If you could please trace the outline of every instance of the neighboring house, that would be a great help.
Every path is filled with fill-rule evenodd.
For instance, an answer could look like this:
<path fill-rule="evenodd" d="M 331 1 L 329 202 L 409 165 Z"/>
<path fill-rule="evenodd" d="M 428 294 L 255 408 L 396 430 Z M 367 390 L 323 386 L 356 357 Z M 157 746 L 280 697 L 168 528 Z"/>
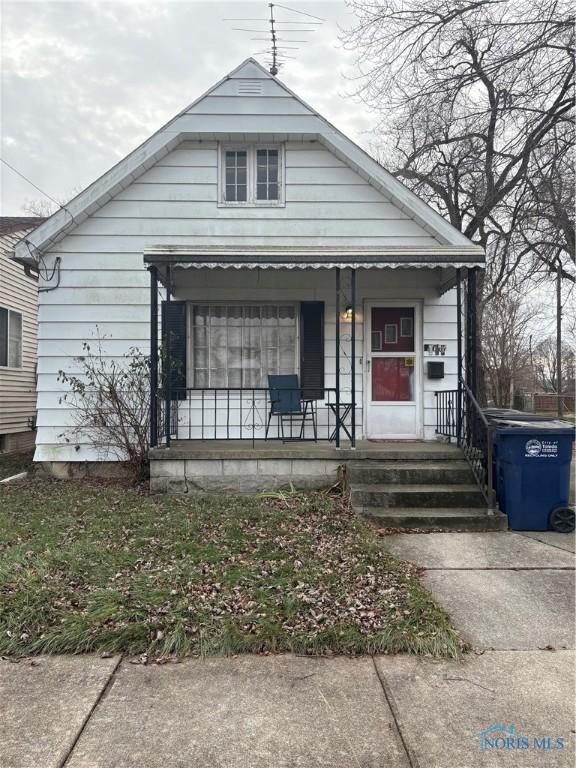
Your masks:
<path fill-rule="evenodd" d="M 174 440 L 245 440 L 231 457 L 249 462 L 253 443 L 281 445 L 282 426 L 289 437 L 290 424 L 269 407 L 268 374 L 297 375 L 300 392 L 292 391 L 286 408 L 308 409 L 303 435 L 298 415 L 291 436 L 319 440 L 334 461 L 334 450 L 364 440 L 434 440 L 437 426 L 436 390 L 456 389 L 460 369 L 456 284 L 461 272 L 483 266 L 483 252 L 254 60 L 248 59 L 15 247 L 15 257 L 31 263 L 41 255 L 53 278 L 40 286 L 53 289 L 40 294 L 37 462 L 103 461 L 110 457 L 96 450 L 88 439 L 70 439 L 71 408 L 63 399 L 57 371 L 77 372 L 83 342 L 103 334 L 105 354 L 117 361 L 132 347 L 156 351 L 157 299 L 162 290 L 165 351 L 177 365 L 155 404 L 152 444 Z M 260 474 L 255 461 L 237 466 L 240 473 Z M 305 460 L 297 475 L 312 471 Z M 202 452 L 215 447 L 206 441 Z"/>
<path fill-rule="evenodd" d="M 34 446 L 36 415 L 37 309 L 38 283 L 36 278 L 26 273 L 23 266 L 14 262 L 10 257 L 16 243 L 45 220 L 35 217 L 0 217 L 0 452 L 10 452 L 30 449 Z"/>

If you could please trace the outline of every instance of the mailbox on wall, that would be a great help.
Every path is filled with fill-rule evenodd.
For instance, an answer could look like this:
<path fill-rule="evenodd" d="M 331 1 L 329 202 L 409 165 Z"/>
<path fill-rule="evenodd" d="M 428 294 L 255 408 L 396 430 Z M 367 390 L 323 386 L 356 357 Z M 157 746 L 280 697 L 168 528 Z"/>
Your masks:
<path fill-rule="evenodd" d="M 444 361 L 427 361 L 427 377 L 430 379 L 443 379 L 445 374 L 444 373 Z"/>

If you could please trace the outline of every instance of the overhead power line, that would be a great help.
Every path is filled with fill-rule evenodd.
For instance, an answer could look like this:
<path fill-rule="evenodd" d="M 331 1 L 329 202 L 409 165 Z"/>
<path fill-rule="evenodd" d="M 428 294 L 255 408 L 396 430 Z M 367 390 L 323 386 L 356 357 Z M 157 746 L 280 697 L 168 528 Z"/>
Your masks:
<path fill-rule="evenodd" d="M 39 187 L 26 176 L 7 161 L 3 158 L 0 157 L 0 161 L 29 184 L 33 187 L 44 196 L 54 203 L 60 208 L 65 208 L 62 204 L 46 192 Z"/>

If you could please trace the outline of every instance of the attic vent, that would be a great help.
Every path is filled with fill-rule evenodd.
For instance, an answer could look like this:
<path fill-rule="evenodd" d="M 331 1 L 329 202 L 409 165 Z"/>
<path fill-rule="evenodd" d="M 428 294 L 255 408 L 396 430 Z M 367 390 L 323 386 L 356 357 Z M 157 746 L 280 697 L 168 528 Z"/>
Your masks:
<path fill-rule="evenodd" d="M 250 81 L 246 80 L 239 83 L 237 87 L 237 91 L 238 95 L 262 95 L 262 84 L 259 80 Z"/>

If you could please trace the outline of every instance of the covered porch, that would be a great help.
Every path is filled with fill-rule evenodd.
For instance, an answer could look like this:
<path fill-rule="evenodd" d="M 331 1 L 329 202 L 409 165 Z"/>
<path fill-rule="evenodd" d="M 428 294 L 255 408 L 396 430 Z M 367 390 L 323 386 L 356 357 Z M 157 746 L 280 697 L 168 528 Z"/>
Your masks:
<path fill-rule="evenodd" d="M 324 443 L 337 449 L 354 449 L 361 439 L 435 439 L 437 418 L 436 391 L 446 386 L 456 389 L 466 370 L 472 377 L 476 359 L 469 353 L 466 365 L 463 352 L 474 347 L 475 324 L 471 315 L 466 320 L 466 344 L 463 338 L 463 281 L 466 277 L 468 299 L 464 305 L 473 307 L 474 274 L 479 265 L 476 249 L 416 249 L 334 248 L 212 249 L 162 246 L 148 249 L 144 256 L 151 278 L 151 339 L 152 371 L 151 446 L 169 448 L 174 440 L 245 441 L 243 445 L 290 441 Z M 378 303 L 400 314 L 400 335 L 411 336 L 408 346 L 396 337 L 395 357 L 381 344 L 387 325 L 376 326 Z M 292 333 L 294 345 L 288 349 L 262 349 L 246 351 L 246 333 Z M 220 349 L 210 348 L 201 325 L 211 323 L 213 336 L 228 334 L 223 364 Z M 292 403 L 285 414 L 267 375 L 289 378 L 280 395 Z M 392 426 L 387 432 L 375 424 L 376 418 Z M 400 381 L 392 386 L 385 383 L 392 374 Z M 233 358 L 244 355 L 244 371 Z M 253 309 L 263 319 L 246 319 Z M 231 340 L 233 334 L 243 333 L 242 342 Z M 278 330 L 264 326 L 278 322 Z"/>
<path fill-rule="evenodd" d="M 273 249 L 185 248 L 161 246 L 148 249 L 145 255 L 151 286 L 151 474 L 154 490 L 254 490 L 287 486 L 291 482 L 302 487 L 327 486 L 337 481 L 339 467 L 350 461 L 417 461 L 435 456 L 443 462 L 465 456 L 489 508 L 491 505 L 491 447 L 486 424 L 476 399 L 476 273 L 479 266 L 477 249 L 410 249 L 410 255 L 399 249 Z M 263 340 L 270 324 L 280 332 L 283 322 L 290 341 L 285 349 L 276 349 L 271 368 L 265 342 L 256 351 L 233 348 L 241 344 L 250 346 L 253 330 Z M 271 385 L 272 376 L 289 380 L 280 393 Z M 237 368 L 238 353 L 246 368 Z M 397 330 L 388 333 L 388 320 Z"/>

